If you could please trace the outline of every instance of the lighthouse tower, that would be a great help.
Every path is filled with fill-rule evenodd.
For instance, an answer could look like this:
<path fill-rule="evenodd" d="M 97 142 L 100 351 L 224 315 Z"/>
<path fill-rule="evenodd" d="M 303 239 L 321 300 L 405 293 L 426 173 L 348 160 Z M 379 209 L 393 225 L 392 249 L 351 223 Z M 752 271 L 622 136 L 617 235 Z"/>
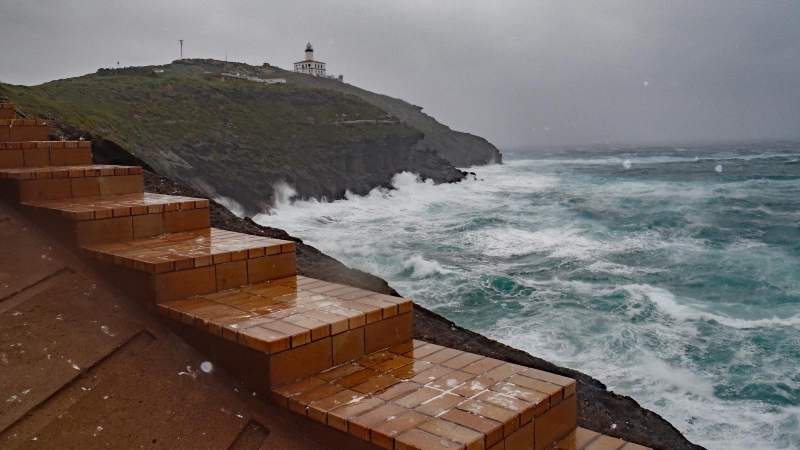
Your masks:
<path fill-rule="evenodd" d="M 309 42 L 305 49 L 305 60 L 294 63 L 294 71 L 297 72 L 309 74 L 316 76 L 326 76 L 326 72 L 325 63 L 320 61 L 315 61 L 313 57 L 313 47 Z"/>

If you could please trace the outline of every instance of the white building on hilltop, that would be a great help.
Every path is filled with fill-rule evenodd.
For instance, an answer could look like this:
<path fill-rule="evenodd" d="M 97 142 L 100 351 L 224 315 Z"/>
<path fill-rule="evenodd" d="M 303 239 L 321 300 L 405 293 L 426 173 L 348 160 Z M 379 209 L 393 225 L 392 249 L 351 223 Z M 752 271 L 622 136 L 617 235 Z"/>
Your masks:
<path fill-rule="evenodd" d="M 306 60 L 294 63 L 294 71 L 297 72 L 309 74 L 316 76 L 327 76 L 326 73 L 325 63 L 320 61 L 315 61 L 313 58 L 313 49 L 312 44 L 308 43 L 305 50 L 305 59 Z"/>

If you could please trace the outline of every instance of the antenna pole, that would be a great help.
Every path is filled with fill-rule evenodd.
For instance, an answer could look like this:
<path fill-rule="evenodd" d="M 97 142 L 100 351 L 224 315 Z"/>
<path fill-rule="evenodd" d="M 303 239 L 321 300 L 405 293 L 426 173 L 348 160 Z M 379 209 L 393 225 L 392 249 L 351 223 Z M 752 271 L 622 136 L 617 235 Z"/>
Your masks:
<path fill-rule="evenodd" d="M 179 39 L 180 45 L 180 57 L 181 61 L 183 59 L 183 55 L 182 51 L 183 47 L 183 39 Z"/>

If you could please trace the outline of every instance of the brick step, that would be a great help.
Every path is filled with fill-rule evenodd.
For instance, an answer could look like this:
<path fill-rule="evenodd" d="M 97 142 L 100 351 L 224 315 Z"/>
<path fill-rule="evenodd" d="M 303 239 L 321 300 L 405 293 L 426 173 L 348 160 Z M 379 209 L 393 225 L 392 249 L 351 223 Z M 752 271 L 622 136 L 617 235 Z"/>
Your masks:
<path fill-rule="evenodd" d="M 102 165 L 82 165 L 84 166 L 46 167 L 33 167 L 6 169 L 0 169 L 0 194 L 12 204 L 41 200 L 55 200 L 84 197 L 102 197 L 133 193 L 142 193 L 144 189 L 142 171 L 141 167 Z"/>
<path fill-rule="evenodd" d="M 61 239 L 70 244 L 83 245 L 113 242 L 151 237 L 172 233 L 196 230 L 204 230 L 210 228 L 209 200 L 203 199 L 147 193 L 136 193 L 104 197 L 85 197 L 60 200 L 44 200 L 24 202 L 20 206 L 23 212 Z"/>
<path fill-rule="evenodd" d="M 91 143 L 83 141 L 30 141 L 28 142 L 0 142 L 0 169 L 30 167 L 61 166 L 69 166 L 92 165 Z"/>
<path fill-rule="evenodd" d="M 83 245 L 77 249 L 94 268 L 108 277 L 124 291 L 149 306 L 166 301 L 206 294 L 296 274 L 295 243 L 291 242 L 237 233 L 212 228 L 208 229 L 168 234 L 149 238 L 128 240 L 121 237 L 118 242 Z M 119 235 L 134 231 L 123 228 Z"/>
<path fill-rule="evenodd" d="M 44 120 L 16 119 L 11 118 L 9 119 L 0 119 L 0 142 L 46 141 L 49 139 L 49 129 L 50 121 Z"/>
<path fill-rule="evenodd" d="M 0 120 L 7 120 L 16 118 L 16 114 L 13 103 L 0 103 Z"/>
<path fill-rule="evenodd" d="M 215 293 L 159 303 L 157 309 L 159 313 L 224 344 L 250 349 L 266 362 L 267 369 L 261 372 L 257 385 L 265 388 L 313 375 L 337 365 L 362 357 L 366 354 L 411 340 L 413 332 L 413 303 L 409 300 L 300 276 L 292 276 Z"/>
<path fill-rule="evenodd" d="M 551 450 L 653 450 L 647 447 L 624 441 L 620 439 L 598 433 L 593 431 L 579 427 L 551 448 Z"/>
<path fill-rule="evenodd" d="M 577 408 L 576 383 L 572 379 L 478 355 L 414 340 L 366 356 L 306 378 L 273 387 L 270 396 L 276 403 L 306 417 L 387 449 L 468 449 L 543 450 L 551 447 L 577 428 Z"/>

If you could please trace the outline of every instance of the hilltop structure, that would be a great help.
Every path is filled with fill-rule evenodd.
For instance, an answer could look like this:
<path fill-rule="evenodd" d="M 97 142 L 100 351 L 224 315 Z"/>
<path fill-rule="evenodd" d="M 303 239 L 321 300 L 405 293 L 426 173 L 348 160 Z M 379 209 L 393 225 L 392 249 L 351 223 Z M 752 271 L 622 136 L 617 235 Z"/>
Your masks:
<path fill-rule="evenodd" d="M 326 63 L 319 61 L 315 61 L 313 55 L 313 47 L 309 42 L 305 49 L 305 60 L 294 63 L 294 71 L 297 72 L 309 74 L 316 76 L 326 76 Z"/>

